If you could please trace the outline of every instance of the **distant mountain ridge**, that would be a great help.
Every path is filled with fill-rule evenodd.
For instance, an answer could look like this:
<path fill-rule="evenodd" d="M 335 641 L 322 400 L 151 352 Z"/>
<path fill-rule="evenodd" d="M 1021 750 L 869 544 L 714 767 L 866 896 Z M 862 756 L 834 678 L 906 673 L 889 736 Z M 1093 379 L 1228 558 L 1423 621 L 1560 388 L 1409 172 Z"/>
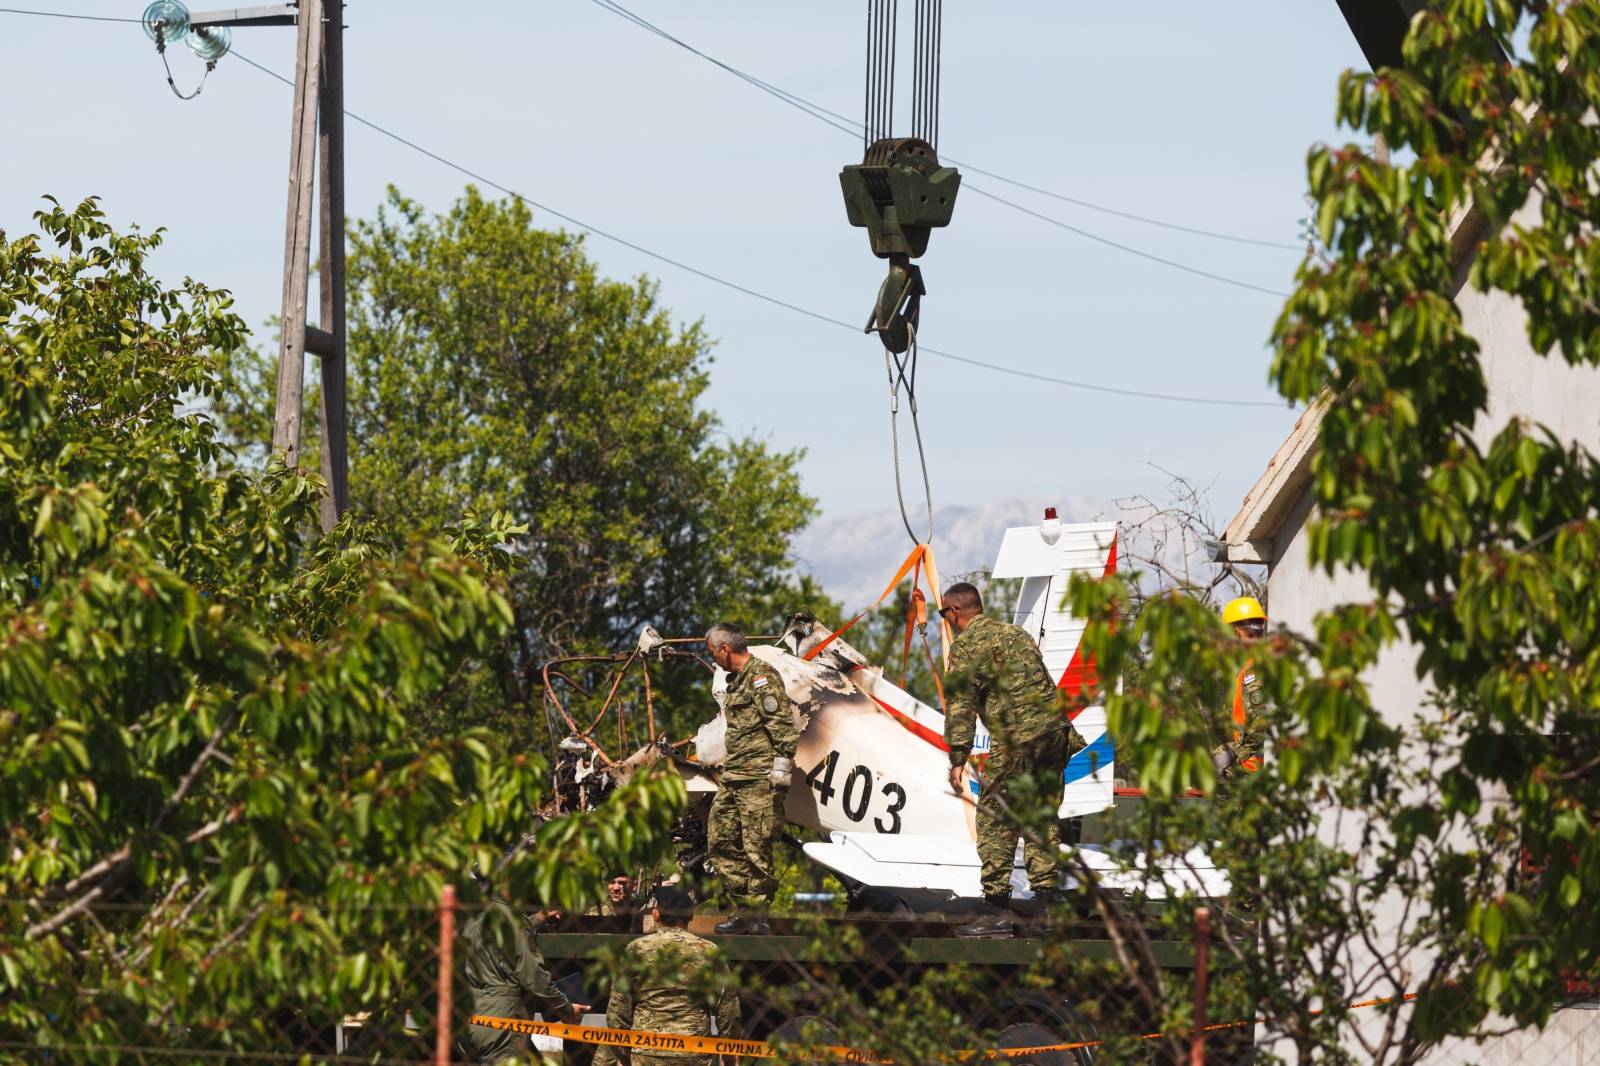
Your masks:
<path fill-rule="evenodd" d="M 791 544 L 801 571 L 812 575 L 828 594 L 852 612 L 867 606 L 879 595 L 912 546 L 897 508 L 892 507 L 871 512 L 823 517 L 796 536 Z M 941 580 L 947 585 L 961 575 L 990 568 L 1006 528 L 1038 524 L 1046 507 L 1055 506 L 1063 523 L 1114 520 L 1119 510 L 1111 500 L 1080 496 L 1011 496 L 992 499 L 976 505 L 947 505 L 935 508 L 933 549 Z M 913 515 L 912 529 L 922 532 L 917 513 Z"/>

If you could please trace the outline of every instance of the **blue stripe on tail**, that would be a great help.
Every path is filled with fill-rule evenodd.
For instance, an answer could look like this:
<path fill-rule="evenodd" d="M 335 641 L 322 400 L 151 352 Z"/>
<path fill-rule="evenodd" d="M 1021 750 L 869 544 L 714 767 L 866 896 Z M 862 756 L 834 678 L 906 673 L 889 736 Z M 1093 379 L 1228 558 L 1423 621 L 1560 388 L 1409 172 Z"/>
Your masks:
<path fill-rule="evenodd" d="M 1114 747 L 1110 733 L 1109 730 L 1072 756 L 1063 774 L 1064 783 L 1069 784 L 1088 777 L 1098 769 L 1110 765 L 1114 758 Z"/>

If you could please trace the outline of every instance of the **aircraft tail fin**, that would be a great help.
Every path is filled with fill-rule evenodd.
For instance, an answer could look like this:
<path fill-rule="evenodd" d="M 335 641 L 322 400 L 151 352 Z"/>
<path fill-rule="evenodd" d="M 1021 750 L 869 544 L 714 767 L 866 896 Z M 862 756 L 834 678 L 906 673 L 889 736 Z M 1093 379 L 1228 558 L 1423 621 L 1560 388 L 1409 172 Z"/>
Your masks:
<path fill-rule="evenodd" d="M 1064 789 L 1060 817 L 1073 817 L 1112 807 L 1115 752 L 1103 703 L 1093 696 L 1098 684 L 1093 658 L 1081 648 L 1085 621 L 1073 616 L 1063 602 L 1069 580 L 1075 572 L 1101 576 L 1117 571 L 1117 525 L 1113 522 L 1060 524 L 1051 508 L 1041 525 L 1007 529 L 991 575 L 995 578 L 1022 578 L 1013 621 L 1035 636 L 1050 674 L 1070 697 L 1086 696 L 1096 701 L 1071 712 L 1072 722 L 1087 744 L 1069 762 L 1064 775 Z"/>

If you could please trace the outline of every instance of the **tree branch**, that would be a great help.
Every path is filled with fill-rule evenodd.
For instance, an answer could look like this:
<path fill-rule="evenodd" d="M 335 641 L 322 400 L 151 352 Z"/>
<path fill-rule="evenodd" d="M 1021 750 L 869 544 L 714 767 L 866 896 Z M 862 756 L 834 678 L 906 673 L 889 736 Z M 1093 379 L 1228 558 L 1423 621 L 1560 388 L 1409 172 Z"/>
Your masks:
<path fill-rule="evenodd" d="M 97 862 L 62 888 L 58 896 L 71 896 L 91 883 L 96 886 L 51 918 L 28 928 L 24 937 L 30 941 L 50 934 L 69 922 L 104 896 L 111 886 L 125 876 L 131 864 L 134 844 L 130 842 Z M 163 805 L 150 825 L 140 836 L 145 838 L 158 831 L 178 808 L 198 781 L 207 765 L 220 752 L 220 744 L 238 719 L 239 711 L 235 706 L 217 726 L 173 793 Z"/>

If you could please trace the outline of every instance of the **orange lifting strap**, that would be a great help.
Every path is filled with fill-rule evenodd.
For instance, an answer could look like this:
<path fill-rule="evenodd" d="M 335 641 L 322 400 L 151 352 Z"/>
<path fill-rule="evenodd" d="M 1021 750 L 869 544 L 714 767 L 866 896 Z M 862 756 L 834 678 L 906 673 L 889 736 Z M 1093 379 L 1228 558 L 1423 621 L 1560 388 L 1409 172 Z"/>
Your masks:
<path fill-rule="evenodd" d="M 806 660 L 812 660 L 826 647 L 857 623 L 892 594 L 901 582 L 909 575 L 913 577 L 913 596 L 907 620 L 905 639 L 906 647 L 905 657 L 908 658 L 913 625 L 923 625 L 923 645 L 927 646 L 925 630 L 927 619 L 926 598 L 919 587 L 922 574 L 925 568 L 936 611 L 940 608 L 940 594 L 934 556 L 930 545 L 920 542 L 906 558 L 878 598 L 871 604 L 803 655 Z M 948 627 L 941 616 L 942 646 L 944 662 L 948 665 L 948 650 L 951 637 Z M 934 669 L 935 684 L 939 686 L 941 706 L 943 702 L 942 685 L 939 680 L 939 671 Z M 932 664 L 931 647 L 927 653 Z M 903 661 L 902 684 L 904 680 L 904 665 Z"/>

